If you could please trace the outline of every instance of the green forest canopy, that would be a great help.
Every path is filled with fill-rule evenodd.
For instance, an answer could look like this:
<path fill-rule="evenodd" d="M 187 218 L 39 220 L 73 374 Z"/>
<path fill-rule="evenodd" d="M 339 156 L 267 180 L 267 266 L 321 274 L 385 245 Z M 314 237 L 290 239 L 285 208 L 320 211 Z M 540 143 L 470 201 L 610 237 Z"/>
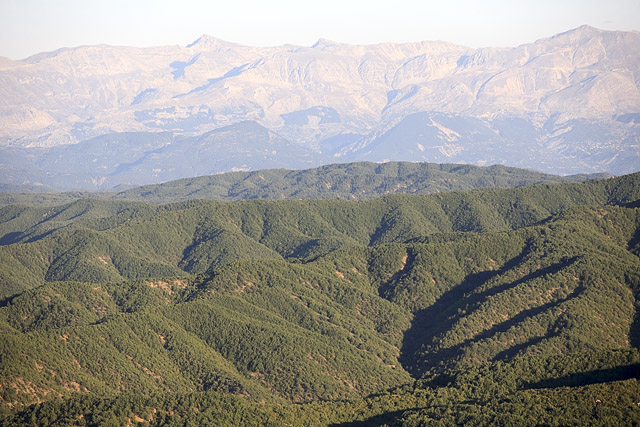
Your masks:
<path fill-rule="evenodd" d="M 492 424 L 574 424 L 627 425 L 640 420 L 638 288 L 640 284 L 640 173 L 606 180 L 424 195 L 393 195 L 366 201 L 302 200 L 226 202 L 190 201 L 161 205 L 133 202 L 87 199 L 53 207 L 6 206 L 0 209 L 0 285 L 3 301 L 0 307 L 0 392 L 5 424 L 122 425 L 135 421 L 147 424 L 321 425 L 347 423 L 353 425 Z"/>

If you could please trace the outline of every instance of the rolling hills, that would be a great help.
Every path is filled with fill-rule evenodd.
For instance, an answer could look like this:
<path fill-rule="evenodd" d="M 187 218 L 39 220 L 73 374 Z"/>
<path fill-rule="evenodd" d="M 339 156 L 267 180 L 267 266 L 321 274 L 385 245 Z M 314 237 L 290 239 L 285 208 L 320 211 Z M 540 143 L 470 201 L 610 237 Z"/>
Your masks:
<path fill-rule="evenodd" d="M 1 257 L 0 376 L 3 424 L 70 425 L 122 424 L 181 425 L 188 423 L 220 425 L 421 425 L 425 423 L 496 425 L 511 424 L 565 424 L 627 425 L 640 420 L 638 295 L 640 288 L 640 173 L 606 180 L 418 195 L 389 195 L 369 200 L 252 200 L 237 202 L 193 200 L 162 204 L 112 200 L 85 199 L 54 207 L 11 205 L 0 208 Z"/>

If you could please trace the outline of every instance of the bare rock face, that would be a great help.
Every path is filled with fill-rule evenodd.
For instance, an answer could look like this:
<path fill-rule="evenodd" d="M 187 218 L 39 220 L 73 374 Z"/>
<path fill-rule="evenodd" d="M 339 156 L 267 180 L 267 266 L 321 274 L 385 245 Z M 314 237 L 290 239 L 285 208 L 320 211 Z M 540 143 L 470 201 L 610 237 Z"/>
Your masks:
<path fill-rule="evenodd" d="M 353 46 L 322 39 L 311 47 L 285 46 L 265 48 L 243 46 L 204 35 L 188 46 L 138 47 L 86 46 L 39 54 L 17 62 L 0 57 L 0 146 L 5 148 L 50 147 L 83 142 L 110 133 L 170 132 L 177 138 L 192 138 L 217 129 L 251 120 L 306 150 L 322 154 L 334 160 L 396 160 L 461 161 L 471 163 L 508 163 L 556 173 L 607 171 L 614 173 L 630 172 L 639 156 L 640 123 L 640 32 L 610 32 L 586 26 L 518 47 L 473 49 L 442 42 Z M 540 154 L 528 159 L 516 156 L 520 151 Z M 409 117 L 416 113 L 425 113 L 421 120 Z M 285 167 L 303 167 L 293 161 Z"/>

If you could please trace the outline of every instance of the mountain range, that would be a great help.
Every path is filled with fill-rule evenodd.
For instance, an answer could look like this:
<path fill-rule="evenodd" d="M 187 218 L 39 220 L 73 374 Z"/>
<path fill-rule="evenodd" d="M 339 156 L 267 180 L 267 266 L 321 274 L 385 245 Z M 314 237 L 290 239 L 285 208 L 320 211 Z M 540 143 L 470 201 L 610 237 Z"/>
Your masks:
<path fill-rule="evenodd" d="M 312 46 L 247 47 L 204 35 L 190 45 L 137 48 L 101 45 L 65 48 L 16 61 L 0 59 L 0 182 L 11 184 L 46 185 L 62 189 L 106 189 L 122 184 L 141 185 L 200 175 L 271 168 L 301 169 L 330 163 L 358 161 L 426 161 L 482 165 L 505 164 L 559 174 L 606 172 L 618 175 L 637 171 L 640 157 L 640 32 L 604 31 L 586 26 L 517 47 L 473 49 L 444 42 L 426 42 L 354 46 L 322 39 Z"/>

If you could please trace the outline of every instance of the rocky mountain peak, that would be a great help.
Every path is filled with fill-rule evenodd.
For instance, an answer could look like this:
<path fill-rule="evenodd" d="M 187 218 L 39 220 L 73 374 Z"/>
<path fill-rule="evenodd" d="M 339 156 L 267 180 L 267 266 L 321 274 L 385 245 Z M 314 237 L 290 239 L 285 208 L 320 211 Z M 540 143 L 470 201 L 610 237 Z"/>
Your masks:
<path fill-rule="evenodd" d="M 324 38 L 319 38 L 318 41 L 311 46 L 313 50 L 314 49 L 321 50 L 338 48 L 344 45 L 341 44 Z"/>
<path fill-rule="evenodd" d="M 192 138 L 228 126 L 238 136 L 247 129 L 238 123 L 251 121 L 303 148 L 349 160 L 407 160 L 471 162 L 477 164 L 506 163 L 557 173 L 597 172 L 625 173 L 636 170 L 640 155 L 640 92 L 636 83 L 640 78 L 640 33 L 604 31 L 584 25 L 559 35 L 516 47 L 473 49 L 444 42 L 383 43 L 374 45 L 348 45 L 321 38 L 311 47 L 249 47 L 203 35 L 186 47 L 174 46 L 135 48 L 99 45 L 79 47 L 40 54 L 23 61 L 0 61 L 0 147 L 52 147 L 57 145 L 79 143 L 108 134 L 170 132 L 178 138 Z M 34 165 L 24 166 L 24 172 L 11 172 L 17 162 L 10 162 L 6 174 L 15 177 L 30 175 Z M 523 165 L 522 154 L 530 150 L 532 161 Z M 235 160 L 228 165 L 245 168 Z M 241 155 L 236 145 L 232 154 Z M 296 163 L 282 164 L 297 169 Z M 0 157 L 0 179 L 3 165 Z"/>
<path fill-rule="evenodd" d="M 187 45 L 186 47 L 195 49 L 201 51 L 209 51 L 224 48 L 239 47 L 241 45 L 223 40 L 206 34 L 203 34 L 197 39 L 193 42 Z"/>

